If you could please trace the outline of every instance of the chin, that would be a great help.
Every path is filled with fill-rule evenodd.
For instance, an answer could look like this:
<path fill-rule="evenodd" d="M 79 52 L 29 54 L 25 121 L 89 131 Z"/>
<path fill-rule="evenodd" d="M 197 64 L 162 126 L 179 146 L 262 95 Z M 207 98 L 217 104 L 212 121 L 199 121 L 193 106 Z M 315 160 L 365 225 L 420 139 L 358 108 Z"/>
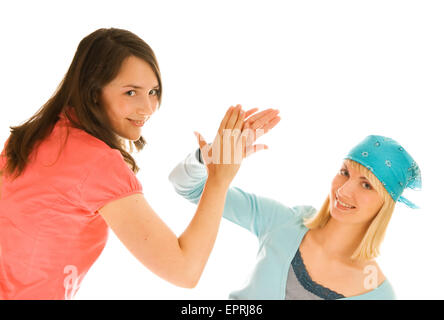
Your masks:
<path fill-rule="evenodd" d="M 330 214 L 331 218 L 342 223 L 347 224 L 358 226 L 366 225 L 370 223 L 372 221 L 370 220 L 364 219 L 363 214 L 363 212 L 361 212 L 357 211 L 352 213 L 342 212 L 342 211 L 335 208 L 330 208 Z"/>
<path fill-rule="evenodd" d="M 129 142 L 130 141 L 134 142 L 139 140 L 140 138 L 140 136 L 136 137 L 132 137 L 126 138 Z"/>
<path fill-rule="evenodd" d="M 122 139 L 132 141 L 136 141 L 140 139 L 141 135 L 142 134 L 118 134 L 120 133 L 116 134 Z"/>

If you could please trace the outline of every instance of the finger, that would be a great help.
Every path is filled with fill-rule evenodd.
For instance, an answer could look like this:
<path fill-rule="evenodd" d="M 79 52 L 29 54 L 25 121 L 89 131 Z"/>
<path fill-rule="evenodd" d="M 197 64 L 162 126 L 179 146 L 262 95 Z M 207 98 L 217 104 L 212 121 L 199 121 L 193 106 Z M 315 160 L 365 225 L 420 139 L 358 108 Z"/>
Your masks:
<path fill-rule="evenodd" d="M 232 153 L 234 156 L 234 163 L 238 164 L 242 160 L 244 152 L 244 137 L 246 140 L 246 136 L 242 134 L 242 129 L 244 122 L 245 112 L 241 111 L 237 121 L 232 131 L 232 133 L 234 153 Z"/>
<path fill-rule="evenodd" d="M 265 133 L 266 133 L 273 128 L 280 122 L 281 118 L 277 116 L 278 117 L 276 117 L 272 119 L 266 124 L 265 124 L 263 128 L 264 132 Z"/>
<path fill-rule="evenodd" d="M 232 158 L 232 163 L 234 163 L 238 164 L 242 161 L 243 155 L 243 148 L 241 136 L 241 129 L 243 125 L 244 121 L 245 113 L 240 106 L 239 114 L 236 123 L 235 123 L 233 128 L 230 133 L 231 137 L 231 148 L 232 148 L 231 152 L 233 159 Z"/>
<path fill-rule="evenodd" d="M 277 125 L 281 119 L 281 118 L 277 116 L 272 119 L 267 123 L 262 126 L 262 127 L 252 130 L 255 134 L 255 140 L 265 134 Z"/>
<path fill-rule="evenodd" d="M 244 128 L 246 123 L 247 123 L 245 119 L 246 119 L 251 115 L 255 113 L 258 109 L 259 108 L 254 108 L 252 109 L 251 109 L 245 112 L 243 126 L 242 124 L 241 131 Z"/>
<path fill-rule="evenodd" d="M 258 119 L 251 124 L 251 128 L 254 130 L 262 127 L 272 119 L 278 115 L 279 111 L 277 110 L 274 111 L 269 113 L 268 113 Z"/>
<path fill-rule="evenodd" d="M 259 108 L 255 108 L 251 109 L 245 112 L 245 116 L 244 118 L 246 119 L 251 115 L 255 113 L 258 109 Z"/>
<path fill-rule="evenodd" d="M 275 110 L 273 109 L 269 108 L 271 109 L 267 109 L 256 114 L 254 114 L 254 115 L 247 119 L 245 120 L 248 121 L 251 123 L 255 121 L 261 117 Z"/>
<path fill-rule="evenodd" d="M 251 139 L 252 143 L 265 134 L 277 125 L 281 119 L 279 116 L 277 116 L 273 118 L 267 123 L 261 127 L 260 128 L 252 129 L 250 124 L 246 123 L 243 128 L 249 128 L 249 138 Z"/>
<path fill-rule="evenodd" d="M 247 139 L 246 135 L 242 134 L 241 137 L 241 142 L 242 158 L 245 158 L 246 156 Z"/>
<path fill-rule="evenodd" d="M 252 146 L 255 141 L 255 135 L 254 131 L 249 128 L 249 124 L 247 123 L 246 123 L 242 132 L 242 142 L 244 143 L 243 146 L 243 158 L 247 157 L 248 156 L 247 153 L 248 148 Z"/>
<path fill-rule="evenodd" d="M 211 146 L 205 141 L 202 135 L 197 132 L 194 132 L 198 140 L 199 147 L 201 151 L 201 156 L 203 160 L 204 164 L 206 164 L 206 165 L 212 162 L 212 154 L 213 154 Z"/>
<path fill-rule="evenodd" d="M 234 107 L 232 106 L 230 106 L 230 107 L 227 111 L 222 121 L 221 122 L 218 132 L 221 132 L 225 127 L 228 120 L 231 115 L 231 114 L 233 111 Z"/>
<path fill-rule="evenodd" d="M 239 105 L 237 105 L 233 110 L 224 128 L 225 129 L 233 129 L 234 126 L 237 121 L 238 118 L 241 110 L 241 106 Z"/>
<path fill-rule="evenodd" d="M 195 136 L 197 137 L 199 146 L 201 150 L 206 146 L 204 145 L 208 145 L 207 144 L 202 135 L 199 133 L 195 131 L 194 132 Z"/>
<path fill-rule="evenodd" d="M 233 128 L 239 130 L 239 134 L 244 122 L 245 116 L 245 112 L 241 109 L 239 113 L 238 119 L 237 120 Z"/>
<path fill-rule="evenodd" d="M 247 145 L 254 143 L 254 137 L 255 133 L 254 132 L 251 128 L 249 123 L 245 123 L 245 121 L 242 130 L 242 136 L 245 136 L 247 139 Z"/>

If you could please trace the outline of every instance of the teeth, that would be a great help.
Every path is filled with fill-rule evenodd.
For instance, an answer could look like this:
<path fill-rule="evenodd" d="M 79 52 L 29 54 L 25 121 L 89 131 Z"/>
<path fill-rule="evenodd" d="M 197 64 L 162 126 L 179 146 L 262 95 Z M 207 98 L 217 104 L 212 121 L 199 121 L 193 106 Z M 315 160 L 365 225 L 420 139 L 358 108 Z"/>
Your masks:
<path fill-rule="evenodd" d="M 349 208 L 353 208 L 353 206 L 347 205 L 349 204 L 344 203 L 338 199 L 336 200 L 343 206 Z"/>

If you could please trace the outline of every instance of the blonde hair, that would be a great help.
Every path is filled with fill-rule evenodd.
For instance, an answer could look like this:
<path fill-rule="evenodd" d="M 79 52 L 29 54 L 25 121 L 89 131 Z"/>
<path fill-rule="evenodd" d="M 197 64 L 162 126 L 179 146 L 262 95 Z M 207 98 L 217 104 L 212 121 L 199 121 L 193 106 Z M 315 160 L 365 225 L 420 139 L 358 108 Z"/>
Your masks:
<path fill-rule="evenodd" d="M 348 159 L 344 162 L 348 167 L 356 170 L 362 175 L 366 177 L 384 201 L 383 205 L 370 224 L 363 238 L 351 257 L 352 260 L 363 261 L 367 261 L 376 258 L 379 254 L 379 249 L 384 237 L 389 222 L 395 207 L 395 202 L 388 193 L 380 181 L 369 169 L 354 161 Z M 327 198 L 318 212 L 313 217 L 305 219 L 304 222 L 305 226 L 310 229 L 321 228 L 326 225 L 330 218 L 330 198 L 328 195 Z"/>

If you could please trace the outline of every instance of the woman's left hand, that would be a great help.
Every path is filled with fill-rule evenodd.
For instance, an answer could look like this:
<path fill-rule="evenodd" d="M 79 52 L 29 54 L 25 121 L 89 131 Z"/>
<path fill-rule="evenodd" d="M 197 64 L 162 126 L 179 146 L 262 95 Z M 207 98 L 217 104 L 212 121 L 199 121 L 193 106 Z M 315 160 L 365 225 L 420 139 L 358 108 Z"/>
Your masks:
<path fill-rule="evenodd" d="M 243 131 L 246 135 L 246 143 L 243 154 L 243 159 L 254 153 L 260 150 L 268 149 L 268 146 L 264 144 L 258 144 L 254 145 L 254 142 L 261 136 L 265 134 L 270 130 L 276 126 L 279 122 L 281 118 L 278 115 L 280 110 L 272 109 L 267 109 L 256 114 L 253 114 L 259 109 L 257 108 L 246 111 L 245 115 L 245 119 L 242 128 L 247 130 Z"/>

